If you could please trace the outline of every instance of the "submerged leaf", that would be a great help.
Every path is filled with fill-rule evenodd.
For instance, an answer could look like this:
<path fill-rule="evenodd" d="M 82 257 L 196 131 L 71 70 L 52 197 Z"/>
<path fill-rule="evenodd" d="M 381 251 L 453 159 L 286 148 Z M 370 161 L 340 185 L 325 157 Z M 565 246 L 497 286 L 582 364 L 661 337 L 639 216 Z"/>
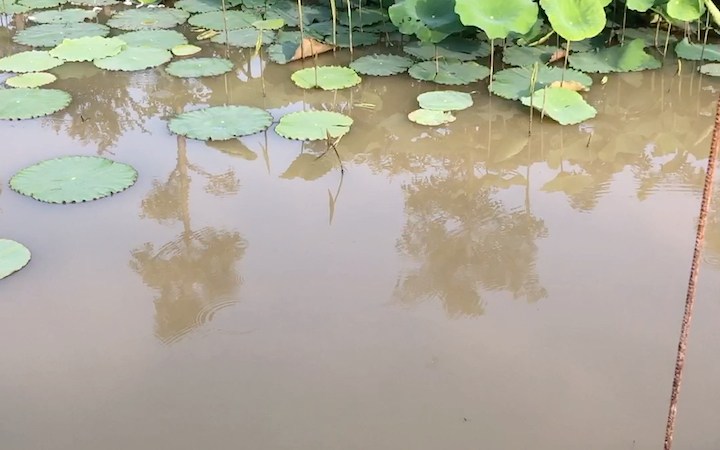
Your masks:
<path fill-rule="evenodd" d="M 459 15 L 461 21 L 464 25 L 477 27 L 484 31 L 489 39 L 504 39 L 512 32 L 523 34 L 527 33 L 536 22 L 538 14 L 538 5 L 532 0 L 456 0 L 455 12 Z"/>
<path fill-rule="evenodd" d="M 272 124 L 272 117 L 270 113 L 259 108 L 244 106 L 220 106 L 201 109 L 183 113 L 170 119 L 168 126 L 171 132 L 199 140 L 227 140 L 260 132 L 265 130 Z"/>
<path fill-rule="evenodd" d="M 408 58 L 396 55 L 373 54 L 364 56 L 357 59 L 350 64 L 350 68 L 361 74 L 377 76 L 387 76 L 402 73 L 407 71 L 409 67 L 413 65 L 413 61 Z"/>
<path fill-rule="evenodd" d="M 426 81 L 431 81 L 439 84 L 452 85 L 464 85 L 484 79 L 490 74 L 490 69 L 474 62 L 444 61 L 435 62 L 431 61 L 427 61 L 416 64 L 409 69 L 410 76 L 416 79 Z"/>
<path fill-rule="evenodd" d="M 550 117 L 562 125 L 577 124 L 594 117 L 598 112 L 584 100 L 581 95 L 574 91 L 558 87 L 549 87 L 535 92 L 532 97 L 523 97 L 521 100 L 524 105 L 529 106 L 544 112 L 544 114 Z"/>
<path fill-rule="evenodd" d="M 544 184 L 540 189 L 545 192 L 563 192 L 569 195 L 576 195 L 581 193 L 590 186 L 591 186 L 594 181 L 592 176 L 585 174 L 580 174 L 561 172 L 552 180 Z"/>
<path fill-rule="evenodd" d="M 507 99 L 516 100 L 530 95 L 533 67 L 529 66 L 507 69 L 497 72 L 494 77 L 492 87 L 490 91 L 494 94 Z M 549 86 L 555 82 L 560 82 L 563 78 L 563 69 L 558 67 L 539 66 L 534 87 L 535 91 L 542 89 Z M 576 82 L 586 87 L 592 86 L 592 79 L 587 75 L 581 72 L 571 69 L 566 69 L 564 76 L 565 82 Z"/>
<path fill-rule="evenodd" d="M 284 115 L 280 120 L 275 130 L 277 134 L 287 139 L 304 140 L 325 140 L 329 136 L 333 138 L 337 138 L 346 134 L 350 129 L 353 119 L 345 115 L 335 112 L 327 111 L 302 111 Z"/>
<path fill-rule="evenodd" d="M 597 52 L 592 52 L 571 54 L 569 58 L 569 64 L 574 68 L 586 72 L 595 73 L 628 72 L 656 69 L 661 67 L 662 63 L 644 51 L 645 43 L 643 39 L 636 39 L 622 46 L 617 46 L 604 49 Z"/>
<path fill-rule="evenodd" d="M 422 109 L 434 111 L 451 111 L 467 109 L 473 105 L 473 101 L 470 94 L 463 92 L 448 90 L 442 91 L 434 91 L 421 94 L 417 97 L 419 104 Z"/>
<path fill-rule="evenodd" d="M 220 75 L 228 72 L 233 69 L 233 65 L 231 61 L 223 58 L 192 58 L 184 60 L 176 61 L 169 64 L 165 70 L 168 74 L 178 77 L 187 78 L 213 76 Z"/>
<path fill-rule="evenodd" d="M 31 258 L 31 253 L 25 246 L 15 241 L 7 239 L 0 239 L 0 280 L 1 280 L 22 269 L 28 264 Z"/>
<path fill-rule="evenodd" d="M 326 90 L 331 90 L 348 88 L 359 84 L 362 80 L 353 69 L 345 67 L 333 66 L 322 66 L 318 67 L 313 67 L 299 70 L 293 73 L 291 77 L 292 81 L 298 86 L 304 89 L 309 89 L 317 87 Z"/>
<path fill-rule="evenodd" d="M 7 72 L 20 73 L 44 71 L 62 65 L 63 61 L 50 55 L 48 51 L 27 51 L 14 54 L 0 59 L 0 72 Z"/>
<path fill-rule="evenodd" d="M 412 122 L 427 126 L 437 126 L 449 123 L 455 121 L 456 117 L 449 112 L 445 111 L 418 109 L 408 114 L 408 119 Z"/>

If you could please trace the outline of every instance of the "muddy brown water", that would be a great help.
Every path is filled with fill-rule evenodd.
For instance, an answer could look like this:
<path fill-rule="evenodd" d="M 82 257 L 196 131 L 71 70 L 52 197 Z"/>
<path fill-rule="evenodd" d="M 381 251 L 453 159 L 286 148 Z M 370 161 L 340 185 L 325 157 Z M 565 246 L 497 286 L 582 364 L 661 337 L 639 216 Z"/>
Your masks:
<path fill-rule="evenodd" d="M 405 77 L 367 78 L 358 87 L 334 93 L 301 91 L 288 78 L 302 63 L 266 66 L 267 97 L 261 96 L 260 62 L 234 50 L 235 72 L 211 79 L 177 80 L 158 70 L 129 74 L 104 72 L 84 63 L 58 67 L 55 86 L 74 95 L 70 108 L 45 119 L 0 123 L 0 236 L 24 242 L 35 254 L 30 266 L 0 283 L 0 444 L 7 450 L 320 449 L 656 449 L 661 445 L 718 83 L 669 62 L 664 70 L 611 76 L 604 86 L 598 76 L 587 100 L 598 109 L 598 117 L 579 127 L 536 122 L 528 140 L 528 114 L 519 104 L 488 96 L 484 82 L 473 86 L 475 107 L 458 113 L 456 122 L 433 130 L 406 121 L 419 93 L 435 87 Z M 720 358 L 720 214 L 712 212 L 676 433 L 676 449 L 720 448 Z M 322 145 L 283 140 L 272 131 L 230 142 L 208 143 L 178 138 L 167 131 L 166 118 L 182 110 L 227 103 L 267 107 L 276 117 L 305 108 L 333 109 L 351 115 L 356 123 L 337 148 L 346 173 Z M 141 174 L 135 187 L 112 198 L 80 205 L 44 205 L 10 191 L 6 183 L 16 171 L 41 160 L 67 154 L 101 155 L 134 165 Z M 323 55 L 319 64 L 345 63 L 347 56 Z M 3 53 L 16 51 L 4 37 Z M 207 47 L 204 54 L 221 53 L 222 47 Z"/>

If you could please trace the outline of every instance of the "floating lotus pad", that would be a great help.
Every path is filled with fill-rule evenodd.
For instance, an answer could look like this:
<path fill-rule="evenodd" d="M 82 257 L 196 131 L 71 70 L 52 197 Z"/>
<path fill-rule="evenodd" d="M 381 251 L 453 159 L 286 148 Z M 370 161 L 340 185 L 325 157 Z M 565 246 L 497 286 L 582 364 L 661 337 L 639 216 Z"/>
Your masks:
<path fill-rule="evenodd" d="M 385 10 L 378 8 L 366 7 L 368 8 L 356 9 L 350 10 L 349 15 L 347 9 L 338 12 L 338 22 L 344 25 L 348 26 L 352 25 L 353 27 L 358 28 L 369 26 L 379 22 L 388 20 L 389 18 Z"/>
<path fill-rule="evenodd" d="M 503 52 L 503 63 L 514 66 L 522 66 L 531 65 L 537 62 L 541 64 L 547 64 L 557 49 L 556 47 L 540 45 L 539 46 L 529 47 L 519 47 L 521 46 L 507 47 Z"/>
<path fill-rule="evenodd" d="M 292 81 L 298 86 L 304 89 L 319 88 L 326 90 L 332 90 L 348 88 L 357 85 L 362 81 L 355 71 L 347 67 L 333 66 L 322 66 L 318 67 L 312 67 L 296 71 L 291 76 Z"/>
<path fill-rule="evenodd" d="M 464 85 L 484 79 L 490 74 L 490 69 L 474 62 L 446 61 L 434 62 L 436 61 L 426 61 L 413 65 L 409 70 L 410 76 L 418 80 L 436 82 L 434 83 L 449 85 Z"/>
<path fill-rule="evenodd" d="M 107 6 L 116 5 L 121 2 L 117 0 L 71 0 L 71 4 L 77 5 L 95 7 Z"/>
<path fill-rule="evenodd" d="M 69 93 L 60 90 L 50 89 L 22 88 L 10 89 L 0 90 L 0 119 L 9 120 L 29 119 L 49 115 L 61 110 L 68 106 L 72 99 Z"/>
<path fill-rule="evenodd" d="M 193 14 L 209 12 L 215 11 L 219 11 L 223 9 L 223 4 L 222 0 L 181 0 L 174 3 L 174 7 Z M 228 0 L 225 2 L 226 8 L 230 8 L 242 4 L 242 0 Z"/>
<path fill-rule="evenodd" d="M 675 46 L 675 52 L 678 57 L 684 59 L 691 60 L 720 61 L 720 45 L 707 44 L 705 45 L 692 43 L 686 38 L 685 38 Z"/>
<path fill-rule="evenodd" d="M 159 8 L 153 9 L 143 8 L 123 11 L 114 15 L 107 21 L 107 25 L 113 28 L 124 30 L 146 30 L 165 29 L 172 28 L 185 22 L 191 14 L 181 10 L 170 8 Z"/>
<path fill-rule="evenodd" d="M 291 1 L 281 0 L 276 2 L 270 2 L 267 7 L 265 14 L 265 19 L 283 19 L 286 24 L 291 27 L 298 27 L 300 22 L 297 5 L 297 1 Z M 304 5 L 302 6 L 303 12 L 303 22 L 307 25 L 313 22 L 320 22 L 330 20 L 331 16 L 329 8 L 321 5 Z"/>
<path fill-rule="evenodd" d="M 187 38 L 179 32 L 172 30 L 140 30 L 121 34 L 116 37 L 126 42 L 130 47 L 149 47 L 169 50 L 176 46 L 187 44 L 188 42 Z"/>
<path fill-rule="evenodd" d="M 526 66 L 516 68 L 506 69 L 498 72 L 494 75 L 492 87 L 489 91 L 494 94 L 507 99 L 516 100 L 530 95 L 533 66 Z M 539 64 L 535 82 L 535 91 L 542 89 L 551 85 L 555 82 L 560 82 L 563 78 L 563 69 L 559 67 L 550 67 Z M 592 79 L 587 75 L 574 69 L 566 69 L 564 76 L 564 80 L 577 82 L 588 88 L 592 85 Z"/>
<path fill-rule="evenodd" d="M 474 26 L 483 30 L 490 39 L 504 39 L 512 32 L 523 34 L 529 32 L 537 20 L 538 12 L 538 5 L 532 0 L 497 0 L 493 1 L 463 0 L 457 0 L 455 10 L 463 24 L 469 26 Z"/>
<path fill-rule="evenodd" d="M 534 92 L 532 99 L 532 107 L 545 112 L 543 113 L 563 125 L 577 124 L 596 116 L 597 111 L 584 100 L 582 96 L 575 91 L 559 87 L 549 87 Z M 530 96 L 521 98 L 522 103 L 528 107 L 531 103 Z"/>
<path fill-rule="evenodd" d="M 201 51 L 201 47 L 189 44 L 183 44 L 172 47 L 171 51 L 173 55 L 178 56 L 188 56 L 193 55 Z"/>
<path fill-rule="evenodd" d="M 119 54 L 109 57 L 95 60 L 94 65 L 99 68 L 107 70 L 118 71 L 137 71 L 144 70 L 162 65 L 172 59 L 172 55 L 169 50 L 147 47 L 126 47 Z"/>
<path fill-rule="evenodd" d="M 0 59 L 0 72 L 6 72 L 21 73 L 45 71 L 61 65 L 63 61 L 50 55 L 48 51 L 28 51 L 19 53 Z"/>
<path fill-rule="evenodd" d="M 17 0 L 3 0 L 0 4 L 0 14 L 10 14 L 8 15 L 24 13 L 30 10 L 30 8 L 22 3 L 18 3 Z"/>
<path fill-rule="evenodd" d="M 97 156 L 64 156 L 58 158 L 46 160 L 22 170 L 12 177 L 10 181 L 10 187 L 17 192 L 43 202 L 65 204 L 92 201 L 122 192 L 133 185 L 137 179 L 138 175 L 137 171 L 128 165 Z"/>
<path fill-rule="evenodd" d="M 37 47 L 53 47 L 59 45 L 66 39 L 73 39 L 96 36 L 103 37 L 108 35 L 110 30 L 107 26 L 93 23 L 70 23 L 68 24 L 46 24 L 30 27 L 24 30 L 18 32 L 13 36 L 13 41 L 19 44 Z"/>
<path fill-rule="evenodd" d="M 421 42 L 417 41 L 408 43 L 403 47 L 403 51 L 419 59 L 429 61 L 437 58 L 454 59 L 464 61 L 471 61 L 490 55 L 490 47 L 488 43 L 477 40 L 472 40 L 456 37 L 450 37 L 437 44 L 433 44 L 429 42 Z"/>
<path fill-rule="evenodd" d="M 419 95 L 417 99 L 421 108 L 426 110 L 437 111 L 454 111 L 467 109 L 473 105 L 473 101 L 470 94 L 463 92 L 448 90 L 440 91 L 427 92 Z"/>
<path fill-rule="evenodd" d="M 170 119 L 168 126 L 171 132 L 194 139 L 203 140 L 226 140 L 257 133 L 265 130 L 273 123 L 272 115 L 266 111 L 258 108 L 246 106 L 220 106 L 206 108 L 183 113 Z"/>
<path fill-rule="evenodd" d="M 569 65 L 575 69 L 590 73 L 630 72 L 646 70 L 657 69 L 661 67 L 662 63 L 644 51 L 645 43 L 643 39 L 636 39 L 624 45 L 606 48 L 596 52 L 578 53 L 569 55 Z"/>
<path fill-rule="evenodd" d="M 87 61 L 91 61 L 96 59 L 105 58 L 119 54 L 126 45 L 124 41 L 116 37 L 109 38 L 96 36 L 73 39 L 67 39 L 49 52 L 51 56 L 67 61 L 78 62 Z"/>
<path fill-rule="evenodd" d="M 357 72 L 362 74 L 374 76 L 388 76 L 406 72 L 413 63 L 412 59 L 396 55 L 374 54 L 361 57 L 351 63 L 349 67 Z"/>
<path fill-rule="evenodd" d="M 232 61 L 221 58 L 191 58 L 186 60 L 175 61 L 169 64 L 165 69 L 168 74 L 178 77 L 187 78 L 213 76 L 224 74 L 232 70 L 233 66 Z"/>
<path fill-rule="evenodd" d="M 13 76 L 5 81 L 6 85 L 16 88 L 35 88 L 49 84 L 56 81 L 57 77 L 53 74 L 42 72 L 36 73 L 29 73 Z"/>
<path fill-rule="evenodd" d="M 68 0 L 21 0 L 17 3 L 19 3 L 30 8 L 34 10 L 41 9 L 50 8 L 54 8 L 61 5 L 66 3 Z"/>
<path fill-rule="evenodd" d="M 31 16 L 31 20 L 37 23 L 43 24 L 52 23 L 73 23 L 82 22 L 86 20 L 94 19 L 97 15 L 96 11 L 76 8 L 67 9 L 56 11 L 44 11 L 35 13 Z"/>
<path fill-rule="evenodd" d="M 216 31 L 224 31 L 226 22 L 221 11 L 216 11 L 196 15 L 190 18 L 189 23 L 193 26 Z M 245 28 L 252 28 L 252 23 L 262 19 L 259 15 L 251 11 L 240 11 L 232 10 L 227 12 L 225 16 L 227 21 L 227 29 L 230 30 Z"/>
<path fill-rule="evenodd" d="M 353 47 L 373 45 L 379 42 L 380 38 L 380 34 L 366 32 L 354 31 L 352 34 L 352 43 L 351 40 L 351 36 L 349 32 L 343 33 L 338 33 L 335 37 L 334 45 L 340 48 L 348 48 Z M 333 44 L 333 40 L 332 36 L 328 36 L 322 41 L 329 44 Z"/>
<path fill-rule="evenodd" d="M 418 109 L 408 114 L 408 119 L 413 122 L 427 126 L 437 126 L 449 123 L 455 121 L 457 117 L 446 111 L 429 110 L 423 109 Z"/>
<path fill-rule="evenodd" d="M 277 134 L 287 139 L 304 140 L 325 140 L 329 136 L 335 138 L 342 136 L 348 132 L 354 120 L 347 116 L 336 112 L 326 111 L 301 111 L 284 115 L 280 120 L 275 130 Z"/>
<path fill-rule="evenodd" d="M 261 20 L 257 21 L 252 24 L 255 29 L 268 30 L 277 30 L 283 28 L 286 24 L 284 19 L 280 18 L 275 18 L 277 19 L 273 19 Z"/>
<path fill-rule="evenodd" d="M 244 28 L 244 29 L 228 30 L 226 40 L 226 33 L 222 32 L 211 39 L 212 42 L 224 44 L 229 41 L 229 45 L 232 46 L 246 48 L 254 48 L 257 43 L 259 30 L 253 28 Z M 275 37 L 275 33 L 271 31 L 262 31 L 262 44 L 269 44 L 273 42 Z"/>
<path fill-rule="evenodd" d="M 25 246 L 15 241 L 7 239 L 0 239 L 0 280 L 5 278 L 22 269 L 28 264 L 31 259 L 31 253 Z"/>

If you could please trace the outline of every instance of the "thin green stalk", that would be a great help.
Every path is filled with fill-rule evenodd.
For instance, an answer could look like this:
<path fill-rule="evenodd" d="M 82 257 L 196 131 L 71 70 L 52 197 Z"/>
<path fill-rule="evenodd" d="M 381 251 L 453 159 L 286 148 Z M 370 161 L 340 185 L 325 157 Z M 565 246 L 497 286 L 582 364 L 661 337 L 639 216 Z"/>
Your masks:
<path fill-rule="evenodd" d="M 353 54 L 353 27 L 352 23 L 351 4 L 351 0 L 346 0 L 347 2 L 348 21 L 349 33 L 349 42 L 351 58 L 352 60 Z"/>
<path fill-rule="evenodd" d="M 624 40 L 626 27 L 627 13 L 628 7 L 627 9 L 627 4 L 626 2 L 623 14 L 622 33 L 620 43 L 621 47 L 624 43 Z"/>
<path fill-rule="evenodd" d="M 663 53 L 663 63 L 665 59 L 668 51 L 668 47 L 672 25 L 668 20 L 668 27 Z"/>
<path fill-rule="evenodd" d="M 709 24 L 710 14 L 706 14 L 705 32 L 703 40 L 703 45 L 701 51 L 700 60 L 700 64 L 702 64 L 704 56 L 704 52 L 706 47 L 708 37 L 709 29 Z"/>
<path fill-rule="evenodd" d="M 332 23 L 333 21 L 332 28 L 332 38 L 333 46 L 336 47 L 337 45 L 336 37 L 337 35 L 337 13 L 336 0 L 330 0 L 331 11 L 332 15 Z M 335 48 L 332 50 L 335 51 Z"/>
<path fill-rule="evenodd" d="M 305 59 L 304 48 L 304 18 L 302 6 L 302 0 L 297 0 L 298 10 L 299 21 L 299 25 L 301 36 L 301 59 Z"/>
<path fill-rule="evenodd" d="M 561 88 L 563 85 L 568 62 L 568 56 L 571 50 L 571 41 L 567 41 L 565 52 L 563 70 L 561 80 Z"/>
<path fill-rule="evenodd" d="M 226 41 L 226 56 L 229 56 L 230 49 L 229 44 L 229 32 L 227 22 L 226 12 L 227 12 L 225 0 L 222 0 L 222 12 L 223 18 L 224 30 Z"/>
<path fill-rule="evenodd" d="M 494 39 L 491 39 L 490 44 L 491 44 L 490 59 L 490 71 L 489 88 L 492 89 L 493 80 L 494 68 L 494 55 L 495 51 L 494 44 Z"/>
<path fill-rule="evenodd" d="M 531 75 L 530 84 L 530 111 L 529 132 L 528 136 L 532 136 L 532 127 L 534 107 L 533 106 L 533 98 L 535 89 L 536 81 L 539 70 L 539 65 L 536 61 L 533 66 L 533 71 Z"/>

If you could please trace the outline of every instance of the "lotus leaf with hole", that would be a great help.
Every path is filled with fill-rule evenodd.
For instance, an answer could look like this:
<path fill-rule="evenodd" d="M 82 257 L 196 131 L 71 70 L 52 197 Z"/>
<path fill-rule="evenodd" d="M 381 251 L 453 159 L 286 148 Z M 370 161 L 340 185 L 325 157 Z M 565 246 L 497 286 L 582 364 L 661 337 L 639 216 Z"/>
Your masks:
<path fill-rule="evenodd" d="M 221 31 L 225 31 L 225 24 L 227 23 L 227 29 L 230 30 L 245 28 L 252 28 L 252 23 L 262 19 L 259 15 L 250 11 L 238 11 L 232 10 L 227 12 L 226 16 L 227 22 L 224 19 L 222 11 L 210 12 L 196 15 L 190 18 L 189 23 L 193 26 L 210 30 Z"/>
<path fill-rule="evenodd" d="M 25 246 L 15 241 L 7 239 L 0 239 L 0 280 L 1 280 L 24 268 L 28 264 L 31 259 L 31 253 Z"/>
<path fill-rule="evenodd" d="M 347 9 L 338 12 L 338 22 L 343 25 L 348 26 L 352 26 L 354 28 L 362 28 L 390 19 L 384 9 L 378 8 L 366 7 L 361 9 L 356 9 L 350 10 L 349 15 Z"/>
<path fill-rule="evenodd" d="M 173 55 L 178 56 L 188 56 L 196 54 L 202 50 L 200 47 L 194 45 L 188 44 L 184 44 L 182 45 L 174 46 L 171 50 Z"/>
<path fill-rule="evenodd" d="M 168 126 L 171 132 L 198 140 L 226 140 L 257 133 L 266 130 L 272 123 L 272 115 L 266 111 L 258 108 L 246 106 L 220 106 L 201 109 L 183 113 L 170 119 Z"/>
<path fill-rule="evenodd" d="M 138 71 L 156 67 L 166 63 L 172 59 L 172 54 L 167 50 L 148 47 L 126 47 L 118 54 L 110 57 L 97 59 L 93 62 L 95 66 L 102 69 L 114 71 Z"/>
<path fill-rule="evenodd" d="M 408 119 L 413 122 L 421 125 L 430 126 L 437 126 L 449 123 L 455 121 L 456 117 L 449 112 L 445 111 L 418 109 L 408 114 Z"/>
<path fill-rule="evenodd" d="M 17 192 L 43 202 L 65 204 L 92 201 L 122 192 L 133 185 L 137 179 L 138 175 L 137 171 L 128 165 L 97 156 L 65 156 L 41 162 L 22 170 L 12 177 L 10 181 L 10 187 Z"/>
<path fill-rule="evenodd" d="M 361 57 L 357 59 L 350 64 L 350 68 L 361 74 L 376 76 L 388 76 L 406 72 L 409 67 L 413 65 L 413 61 L 408 58 L 396 55 L 384 54 L 374 54 Z"/>
<path fill-rule="evenodd" d="M 191 58 L 186 60 L 175 61 L 169 64 L 165 69 L 168 74 L 178 77 L 185 78 L 216 76 L 229 72 L 233 69 L 233 65 L 231 61 L 223 58 Z"/>
<path fill-rule="evenodd" d="M 103 37 L 96 36 L 74 39 L 67 39 L 49 52 L 51 56 L 67 61 L 77 62 L 86 61 L 113 56 L 118 54 L 127 45 L 124 41 L 116 37 L 109 38 Z"/>
<path fill-rule="evenodd" d="M 63 109 L 69 105 L 72 99 L 69 93 L 60 90 L 50 89 L 22 88 L 10 89 L 0 90 L 0 119 L 7 120 L 13 120 L 28 119 L 50 115 Z"/>
<path fill-rule="evenodd" d="M 171 30 L 142 30 L 121 34 L 116 37 L 126 42 L 128 46 L 135 47 L 150 47 L 168 50 L 176 46 L 187 44 L 187 38 L 177 31 Z"/>
<path fill-rule="evenodd" d="M 473 101 L 470 94 L 463 92 L 448 90 L 442 91 L 434 91 L 421 94 L 417 97 L 419 104 L 422 109 L 434 111 L 454 111 L 467 109 L 473 105 Z"/>
<path fill-rule="evenodd" d="M 229 41 L 230 46 L 245 48 L 254 48 L 257 43 L 259 30 L 252 28 L 245 28 L 243 29 L 231 30 L 226 33 L 222 32 L 211 39 L 212 42 L 224 44 Z M 262 44 L 266 45 L 272 43 L 275 37 L 275 33 L 271 31 L 262 31 Z"/>
<path fill-rule="evenodd" d="M 113 28 L 130 31 L 143 30 L 168 29 L 184 23 L 190 15 L 186 12 L 181 10 L 170 8 L 163 8 L 151 9 L 143 8 L 118 12 L 107 21 L 107 25 Z"/>
<path fill-rule="evenodd" d="M 490 39 L 504 39 L 512 32 L 522 34 L 528 33 L 538 19 L 538 5 L 532 0 L 456 0 L 455 11 L 459 16 L 462 23 L 467 26 L 474 26 L 483 30 Z"/>
<path fill-rule="evenodd" d="M 661 67 L 662 63 L 644 51 L 645 43 L 642 39 L 636 39 L 624 45 L 612 47 L 595 52 L 571 54 L 569 57 L 569 64 L 575 69 L 590 73 L 630 72 L 646 70 L 657 69 Z"/>
<path fill-rule="evenodd" d="M 707 44 L 704 46 L 701 44 L 697 44 L 689 42 L 688 38 L 685 38 L 675 46 L 675 53 L 680 58 L 690 60 L 720 61 L 720 45 L 712 44 Z"/>
<path fill-rule="evenodd" d="M 595 0 L 540 0 L 540 4 L 545 12 L 552 27 L 559 36 L 569 41 L 578 41 L 596 36 L 602 32 L 606 24 L 606 19 L 604 7 L 601 1 Z"/>
<path fill-rule="evenodd" d="M 5 72 L 22 73 L 44 71 L 62 65 L 63 61 L 50 55 L 48 51 L 27 51 L 14 54 L 0 59 L 0 72 Z"/>
<path fill-rule="evenodd" d="M 0 4 L 0 14 L 8 14 L 8 15 L 24 13 L 30 10 L 30 8 L 24 4 L 20 3 L 16 0 L 3 0 Z"/>
<path fill-rule="evenodd" d="M 540 45 L 532 47 L 524 47 L 516 46 L 506 48 L 503 53 L 503 63 L 514 66 L 522 66 L 531 65 L 537 62 L 541 64 L 545 64 L 549 62 L 554 53 L 556 52 L 557 48 L 551 46 Z"/>
<path fill-rule="evenodd" d="M 27 73 L 11 77 L 6 80 L 6 85 L 16 88 L 35 88 L 49 84 L 57 80 L 56 76 L 52 74 L 43 72 L 39 72 L 35 73 Z"/>
<path fill-rule="evenodd" d="M 533 74 L 533 66 L 526 66 L 522 67 L 501 70 L 494 75 L 491 93 L 507 99 L 516 100 L 530 95 L 532 74 Z M 553 83 L 563 80 L 563 69 L 559 67 L 551 67 L 539 65 L 534 88 L 534 90 L 539 90 L 549 86 Z M 564 76 L 565 82 L 574 81 L 588 88 L 592 85 L 592 79 L 587 75 L 581 72 L 571 69 L 566 69 Z"/>
<path fill-rule="evenodd" d="M 32 9 L 35 10 L 39 9 L 54 8 L 64 4 L 68 1 L 66 0 L 21 0 L 17 2 Z"/>
<path fill-rule="evenodd" d="M 350 128 L 353 123 L 353 119 L 345 115 L 336 112 L 326 111 L 301 111 L 288 114 L 281 118 L 275 130 L 277 134 L 287 139 L 304 140 L 325 140 L 329 136 L 333 138 L 337 138 L 342 136 L 349 132 Z"/>
<path fill-rule="evenodd" d="M 471 61 L 490 55 L 490 47 L 488 43 L 477 40 L 471 40 L 452 36 L 437 44 L 419 42 L 417 41 L 406 44 L 403 48 L 403 51 L 419 59 L 429 61 L 437 58 L 454 59 L 465 61 Z"/>
<path fill-rule="evenodd" d="M 30 27 L 17 32 L 13 37 L 13 41 L 19 44 L 35 47 L 53 47 L 60 44 L 66 39 L 73 39 L 96 36 L 101 37 L 107 36 L 110 30 L 107 26 L 94 23 L 84 23 L 55 24 L 46 24 Z"/>
<path fill-rule="evenodd" d="M 305 89 L 319 88 L 325 90 L 332 90 L 348 88 L 356 85 L 360 83 L 361 79 L 353 69 L 345 67 L 333 66 L 321 66 L 317 67 L 311 67 L 299 70 L 293 73 L 291 77 L 292 81 L 298 86 Z"/>
<path fill-rule="evenodd" d="M 484 79 L 490 74 L 490 70 L 486 67 L 473 62 L 450 61 L 437 62 L 429 61 L 419 63 L 412 66 L 409 70 L 410 76 L 418 80 L 434 82 L 438 84 L 453 85 L 464 85 Z"/>
<path fill-rule="evenodd" d="M 76 8 L 70 8 L 58 11 L 46 11 L 38 12 L 32 15 L 31 18 L 34 22 L 42 24 L 53 23 L 75 23 L 96 18 L 97 13 L 95 11 Z"/>
<path fill-rule="evenodd" d="M 575 91 L 559 87 L 549 87 L 534 92 L 533 96 L 523 97 L 521 100 L 524 105 L 529 106 L 541 111 L 546 115 L 563 125 L 578 124 L 596 116 L 597 111 L 584 100 L 582 96 Z"/>

